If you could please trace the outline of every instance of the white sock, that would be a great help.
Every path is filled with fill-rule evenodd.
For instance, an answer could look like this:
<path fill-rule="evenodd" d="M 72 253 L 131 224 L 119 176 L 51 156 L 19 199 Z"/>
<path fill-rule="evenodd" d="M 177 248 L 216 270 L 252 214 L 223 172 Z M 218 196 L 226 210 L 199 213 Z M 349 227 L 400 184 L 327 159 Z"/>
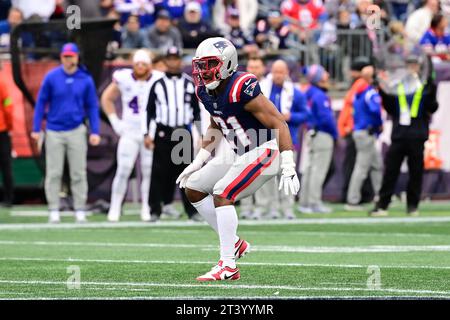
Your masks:
<path fill-rule="evenodd" d="M 208 196 L 201 200 L 201 201 L 193 203 L 192 204 L 196 209 L 199 213 L 212 228 L 218 235 L 218 229 L 216 211 L 214 204 L 213 196 L 212 195 L 208 195 Z"/>
<path fill-rule="evenodd" d="M 111 197 L 111 200 L 109 212 L 114 214 L 115 215 L 120 215 L 121 211 L 124 194 L 113 193 Z"/>
<path fill-rule="evenodd" d="M 236 268 L 235 257 L 234 253 L 235 251 L 235 244 L 237 235 L 238 219 L 235 207 L 231 205 L 226 205 L 228 206 L 216 207 L 217 221 L 218 230 L 220 241 L 220 250 L 221 260 L 223 261 L 223 265 L 232 268 Z"/>
<path fill-rule="evenodd" d="M 212 195 L 209 195 L 200 201 L 192 204 L 196 209 L 199 213 L 205 220 L 213 229 L 219 235 L 217 221 L 216 209 L 214 205 L 214 199 Z M 235 240 L 235 244 L 239 239 L 239 237 L 236 234 Z"/>

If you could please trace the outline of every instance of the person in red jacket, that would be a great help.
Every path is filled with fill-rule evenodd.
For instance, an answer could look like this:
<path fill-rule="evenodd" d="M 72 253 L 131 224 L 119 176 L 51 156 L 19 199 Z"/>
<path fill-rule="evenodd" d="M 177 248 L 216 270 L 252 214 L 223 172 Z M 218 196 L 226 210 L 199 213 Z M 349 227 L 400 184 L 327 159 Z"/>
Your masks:
<path fill-rule="evenodd" d="M 13 199 L 13 186 L 12 163 L 12 159 L 11 154 L 12 148 L 10 135 L 13 125 L 13 106 L 11 97 L 10 97 L 6 83 L 0 78 L 0 168 L 3 179 L 3 190 L 4 188 L 3 205 L 6 207 L 11 207 Z"/>

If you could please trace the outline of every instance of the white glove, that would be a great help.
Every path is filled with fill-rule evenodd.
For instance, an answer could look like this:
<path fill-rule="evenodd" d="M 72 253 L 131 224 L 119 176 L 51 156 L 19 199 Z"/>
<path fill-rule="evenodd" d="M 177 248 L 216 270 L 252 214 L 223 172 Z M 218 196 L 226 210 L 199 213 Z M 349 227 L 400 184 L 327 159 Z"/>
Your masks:
<path fill-rule="evenodd" d="M 180 188 L 185 188 L 188 179 L 191 174 L 199 170 L 202 166 L 208 159 L 211 155 L 211 153 L 205 149 L 203 148 L 202 147 L 197 155 L 191 164 L 187 167 L 184 170 L 179 176 L 176 181 L 177 185 L 179 183 Z"/>
<path fill-rule="evenodd" d="M 279 186 L 279 190 L 283 189 L 285 194 L 289 196 L 290 194 L 295 195 L 299 192 L 300 188 L 300 182 L 297 176 L 297 173 L 295 169 L 296 166 L 294 160 L 293 151 L 284 151 L 280 153 L 281 159 L 281 166 L 282 172 Z"/>
<path fill-rule="evenodd" d="M 108 115 L 108 118 L 113 129 L 115 133 L 119 136 L 121 136 L 123 133 L 124 129 L 123 122 L 122 120 L 118 118 L 116 113 L 112 113 Z"/>

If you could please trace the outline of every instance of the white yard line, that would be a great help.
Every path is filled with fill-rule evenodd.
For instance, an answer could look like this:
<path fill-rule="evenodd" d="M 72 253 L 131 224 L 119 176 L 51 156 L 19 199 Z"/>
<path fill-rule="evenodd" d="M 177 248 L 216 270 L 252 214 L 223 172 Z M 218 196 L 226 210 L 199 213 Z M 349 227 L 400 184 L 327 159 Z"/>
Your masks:
<path fill-rule="evenodd" d="M 33 257 L 0 257 L 0 261 L 20 261 L 53 262 L 84 263 L 97 263 L 130 264 L 183 264 L 192 265 L 196 264 L 207 265 L 214 265 L 217 261 L 201 261 L 193 260 L 195 261 L 179 260 L 139 260 L 117 259 L 93 259 L 71 258 L 55 258 Z M 285 262 L 287 263 L 267 262 L 246 262 L 239 261 L 239 265 L 256 266 L 267 266 L 290 267 L 316 267 L 339 268 L 362 268 L 367 269 L 369 265 L 357 264 L 335 264 L 313 263 L 293 263 Z M 376 265 L 380 268 L 393 269 L 425 269 L 446 270 L 450 270 L 450 266 L 418 265 Z"/>
<path fill-rule="evenodd" d="M 387 253 L 410 252 L 450 252 L 450 245 L 379 245 L 357 246 L 277 246 L 253 245 L 251 251 L 260 252 L 280 252 L 303 253 Z M 155 243 L 130 243 L 108 242 L 82 242 L 60 241 L 27 241 L 5 240 L 0 240 L 0 245 L 14 245 L 37 246 L 70 246 L 93 247 L 118 247 L 141 248 L 172 248 L 179 249 L 190 248 L 198 250 L 217 250 L 219 246 L 215 245 L 179 244 Z"/>
<path fill-rule="evenodd" d="M 411 300 L 409 299 L 418 300 L 432 300 L 449 299 L 450 296 L 439 295 L 435 297 L 429 296 L 422 297 L 414 296 L 396 296 L 374 295 L 362 295 L 330 296 L 309 296 L 311 295 L 303 296 L 253 296 L 243 297 L 217 296 L 179 296 L 175 297 L 171 296 L 163 297 L 142 296 L 117 296 L 112 297 L 104 296 L 76 297 L 47 297 L 37 296 L 6 298 L 0 296 L 0 301 L 19 300 L 100 300 L 177 300 L 231 300 L 229 301 L 238 300 L 315 300 L 366 300 L 370 299 L 385 300 Z"/>
<path fill-rule="evenodd" d="M 49 216 L 49 212 L 47 211 L 23 210 L 14 210 L 10 212 L 10 216 L 13 217 L 47 217 Z M 60 214 L 61 217 L 75 217 L 75 213 L 72 211 L 61 211 Z M 88 211 L 87 210 L 86 215 L 87 216 L 92 216 L 92 212 Z"/>
<path fill-rule="evenodd" d="M 350 224 L 398 224 L 421 223 L 427 223 L 450 222 L 450 217 L 403 217 L 381 218 L 311 218 L 291 220 L 272 220 L 252 221 L 244 220 L 240 221 L 240 225 L 247 226 L 284 225 L 313 225 L 317 224 L 321 225 Z M 145 223 L 137 221 L 133 222 L 120 222 L 116 223 L 102 222 L 90 222 L 81 224 L 77 223 L 62 223 L 58 224 L 38 223 L 18 223 L 4 224 L 0 225 L 0 230 L 22 230 L 45 229 L 70 229 L 93 228 L 147 228 L 170 227 L 191 227 L 206 226 L 206 223 L 195 223 L 184 221 L 160 221 L 156 223 Z"/>
<path fill-rule="evenodd" d="M 137 287 L 181 288 L 187 288 L 191 289 L 196 288 L 210 288 L 227 290 L 231 289 L 237 290 L 242 289 L 257 290 L 274 290 L 297 291 L 336 291 L 340 292 L 344 291 L 349 292 L 384 292 L 402 294 L 416 294 L 443 295 L 450 296 L 450 291 L 404 289 L 390 288 L 373 289 L 361 287 L 357 287 L 353 288 L 349 287 L 311 287 L 293 286 L 257 285 L 211 284 L 197 284 L 171 283 L 136 282 L 110 282 L 84 281 L 80 282 L 80 286 L 90 285 L 95 286 L 114 286 Z M 67 285 L 67 281 L 54 281 L 32 280 L 9 280 L 1 279 L 0 283 L 10 284 L 41 285 Z"/>

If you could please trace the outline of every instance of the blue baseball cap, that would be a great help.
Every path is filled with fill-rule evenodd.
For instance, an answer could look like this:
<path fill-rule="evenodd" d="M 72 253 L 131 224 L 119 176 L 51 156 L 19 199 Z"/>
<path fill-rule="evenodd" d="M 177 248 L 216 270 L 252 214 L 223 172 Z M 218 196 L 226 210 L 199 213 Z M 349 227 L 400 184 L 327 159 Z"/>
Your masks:
<path fill-rule="evenodd" d="M 61 50 L 61 55 L 64 56 L 75 56 L 79 54 L 79 50 L 76 44 L 74 43 L 68 43 L 64 44 Z"/>
<path fill-rule="evenodd" d="M 315 85 L 316 84 L 322 80 L 325 73 L 326 72 L 324 68 L 320 65 L 315 64 L 310 66 L 307 71 L 307 78 L 309 82 Z"/>

